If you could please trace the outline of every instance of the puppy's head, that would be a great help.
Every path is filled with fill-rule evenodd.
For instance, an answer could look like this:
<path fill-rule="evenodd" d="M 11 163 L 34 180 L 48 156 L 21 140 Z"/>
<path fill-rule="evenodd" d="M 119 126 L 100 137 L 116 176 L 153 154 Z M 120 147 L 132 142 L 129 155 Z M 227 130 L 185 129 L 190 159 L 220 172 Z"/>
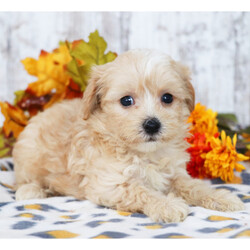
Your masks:
<path fill-rule="evenodd" d="M 190 82 L 190 74 L 188 69 L 183 65 L 172 60 L 169 56 L 150 50 L 131 50 L 117 57 L 113 62 L 100 66 L 95 66 L 92 71 L 88 86 L 84 94 L 83 103 L 83 119 L 87 120 L 93 117 L 102 122 L 104 131 L 116 139 L 123 142 L 130 147 L 142 151 L 153 151 L 171 141 L 181 143 L 186 135 L 187 129 L 186 119 L 194 107 L 194 90 Z"/>

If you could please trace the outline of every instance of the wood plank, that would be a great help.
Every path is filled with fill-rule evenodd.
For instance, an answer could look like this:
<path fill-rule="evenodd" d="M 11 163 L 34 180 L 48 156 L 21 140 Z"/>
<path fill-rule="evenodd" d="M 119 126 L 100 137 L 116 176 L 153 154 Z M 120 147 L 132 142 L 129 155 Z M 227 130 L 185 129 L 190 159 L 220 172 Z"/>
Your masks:
<path fill-rule="evenodd" d="M 197 101 L 198 101 L 219 112 L 233 112 L 237 114 L 240 122 L 244 125 L 250 124 L 250 84 L 249 80 L 250 74 L 250 13 L 244 12 L 4 12 L 0 16 L 0 35 L 1 39 L 0 48 L 0 80 L 0 100 L 4 99 L 12 102 L 15 90 L 26 88 L 27 84 L 37 78 L 28 75 L 19 60 L 29 57 L 38 58 L 41 48 L 50 51 L 58 46 L 58 41 L 65 40 L 87 39 L 90 32 L 97 28 L 108 44 L 108 49 L 119 54 L 131 48 L 153 48 L 169 54 L 175 59 L 181 61 L 190 67 L 193 74 L 193 84 L 196 90 Z M 0 124 L 2 118 L 0 114 Z"/>
<path fill-rule="evenodd" d="M 250 29 L 249 24 L 250 13 L 224 12 L 175 12 L 169 13 L 139 12 L 133 14 L 131 18 L 129 48 L 152 48 L 160 50 L 170 55 L 175 59 L 183 62 L 191 68 L 193 81 L 196 92 L 196 101 L 201 103 L 214 110 L 220 112 L 231 112 L 236 113 L 241 124 L 246 125 L 250 124 L 249 81 L 249 55 L 250 51 L 249 36 Z M 244 63 L 238 63 L 239 60 L 244 61 Z M 238 44 L 234 41 L 237 40 Z"/>
<path fill-rule="evenodd" d="M 250 41 L 250 26 L 249 28 L 250 20 L 250 13 L 243 12 L 245 13 L 238 13 L 234 18 L 234 26 L 233 24 L 234 29 L 235 53 L 234 64 L 235 62 L 234 75 L 234 79 L 235 83 L 234 88 L 234 92 L 235 110 L 240 122 L 244 125 L 250 125 Z"/>

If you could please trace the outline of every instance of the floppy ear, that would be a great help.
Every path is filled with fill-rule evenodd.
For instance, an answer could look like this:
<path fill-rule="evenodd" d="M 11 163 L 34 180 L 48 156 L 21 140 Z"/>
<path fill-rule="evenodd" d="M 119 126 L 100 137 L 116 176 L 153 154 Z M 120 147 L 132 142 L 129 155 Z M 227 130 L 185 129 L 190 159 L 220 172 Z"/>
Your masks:
<path fill-rule="evenodd" d="M 187 85 L 187 86 L 189 94 L 189 98 L 185 98 L 187 99 L 185 100 L 188 106 L 190 113 L 194 110 L 195 104 L 195 92 L 193 87 L 191 83 L 188 80 Z"/>
<path fill-rule="evenodd" d="M 179 62 L 175 62 L 175 68 L 177 72 L 186 84 L 187 98 L 186 96 L 185 101 L 187 105 L 190 112 L 190 114 L 193 110 L 195 105 L 195 92 L 193 87 L 191 83 L 191 74 L 189 68 L 184 65 L 183 64 Z"/>
<path fill-rule="evenodd" d="M 88 119 L 90 115 L 98 106 L 100 102 L 100 99 L 98 95 L 98 91 L 100 87 L 100 85 L 101 69 L 100 71 L 101 66 L 96 66 L 92 67 L 90 76 L 86 90 L 84 91 L 83 102 L 83 119 L 86 120 Z"/>

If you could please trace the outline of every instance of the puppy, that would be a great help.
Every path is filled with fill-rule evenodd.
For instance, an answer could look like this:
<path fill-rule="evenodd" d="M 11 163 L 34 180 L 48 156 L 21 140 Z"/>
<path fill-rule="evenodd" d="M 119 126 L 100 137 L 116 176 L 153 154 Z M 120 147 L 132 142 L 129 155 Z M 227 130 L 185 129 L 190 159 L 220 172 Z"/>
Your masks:
<path fill-rule="evenodd" d="M 64 101 L 39 114 L 31 119 L 28 125 L 21 134 L 14 148 L 13 153 L 17 186 L 16 200 L 43 198 L 53 195 L 64 195 L 73 196 L 79 199 L 87 199 L 97 204 L 124 211 L 144 213 L 154 221 L 171 222 L 178 222 L 183 220 L 189 212 L 189 205 L 200 206 L 210 209 L 225 211 L 243 210 L 244 206 L 240 199 L 226 190 L 214 190 L 200 180 L 193 179 L 186 173 L 186 164 L 189 160 L 189 155 L 186 151 L 188 145 L 184 138 L 188 137 L 188 128 L 187 119 L 194 107 L 194 91 L 190 81 L 190 74 L 186 67 L 172 60 L 169 56 L 150 50 L 131 50 L 117 57 L 113 62 L 100 66 L 93 67 L 89 82 L 83 98 L 70 101 Z"/>

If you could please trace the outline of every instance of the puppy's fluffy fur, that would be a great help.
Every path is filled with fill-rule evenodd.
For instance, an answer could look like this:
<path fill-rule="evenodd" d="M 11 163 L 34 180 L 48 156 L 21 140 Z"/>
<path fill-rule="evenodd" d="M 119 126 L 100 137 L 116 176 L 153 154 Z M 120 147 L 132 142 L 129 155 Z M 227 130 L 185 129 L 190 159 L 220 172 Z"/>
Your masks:
<path fill-rule="evenodd" d="M 188 125 L 186 121 L 194 106 L 194 91 L 190 81 L 189 71 L 186 67 L 172 60 L 169 56 L 150 50 L 133 50 L 120 55 L 113 62 L 94 67 L 83 99 L 62 102 L 32 118 L 29 124 L 21 134 L 16 144 L 13 152 L 17 185 L 16 199 L 44 198 L 50 195 L 69 195 L 81 199 L 87 199 L 95 203 L 117 209 L 127 211 L 144 213 L 155 221 L 176 222 L 183 220 L 188 214 L 188 205 L 202 206 L 206 208 L 224 211 L 240 210 L 244 208 L 243 204 L 238 197 L 225 190 L 213 190 L 200 180 L 192 179 L 186 172 L 186 166 L 189 156 L 186 150 L 188 146 L 184 139 L 188 134 Z M 161 125 L 159 132 L 153 136 L 146 133 L 143 128 L 143 122 L 150 117 L 157 118 Z M 133 96 L 134 104 L 126 107 L 121 106 L 120 99 L 125 96 Z M 162 102 L 161 98 L 164 93 L 170 93 L 173 97 L 173 102 L 168 104 Z"/>

